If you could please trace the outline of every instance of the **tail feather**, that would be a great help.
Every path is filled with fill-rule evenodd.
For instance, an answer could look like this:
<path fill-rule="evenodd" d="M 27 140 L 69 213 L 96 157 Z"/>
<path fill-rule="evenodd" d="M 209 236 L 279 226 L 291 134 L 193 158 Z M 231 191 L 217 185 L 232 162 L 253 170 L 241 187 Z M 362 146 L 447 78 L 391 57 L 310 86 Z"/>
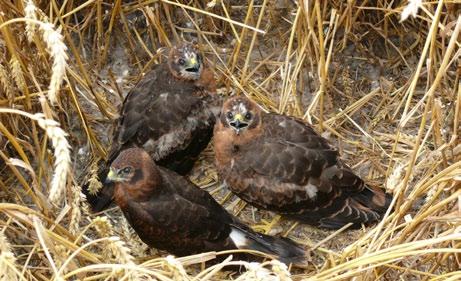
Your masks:
<path fill-rule="evenodd" d="M 352 198 L 361 204 L 366 206 L 369 208 L 374 210 L 382 216 L 387 210 L 392 200 L 392 195 L 385 193 L 382 189 L 366 186 L 364 190 Z"/>
<path fill-rule="evenodd" d="M 320 226 L 322 227 L 336 229 L 341 227 L 349 223 L 353 223 L 352 228 L 359 228 L 363 224 L 368 224 L 380 221 L 392 201 L 392 197 L 390 194 L 386 194 L 383 190 L 367 186 L 363 191 L 350 197 L 345 197 L 344 205 L 335 213 L 320 220 Z"/>
<path fill-rule="evenodd" d="M 242 249 L 249 249 L 258 251 L 275 256 L 281 261 L 287 264 L 292 264 L 298 266 L 307 266 L 308 258 L 306 251 L 299 245 L 290 239 L 282 237 L 276 237 L 254 232 L 250 229 L 244 226 L 238 225 L 232 225 L 232 231 L 230 236 L 237 248 Z"/>

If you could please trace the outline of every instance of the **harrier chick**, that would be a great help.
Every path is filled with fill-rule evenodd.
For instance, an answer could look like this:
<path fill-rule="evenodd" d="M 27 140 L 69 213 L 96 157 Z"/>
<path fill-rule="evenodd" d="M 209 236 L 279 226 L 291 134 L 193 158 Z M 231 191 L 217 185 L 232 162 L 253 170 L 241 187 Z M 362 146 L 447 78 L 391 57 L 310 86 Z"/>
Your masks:
<path fill-rule="evenodd" d="M 154 248 L 165 250 L 173 254 L 180 256 L 212 251 L 218 251 L 236 249 L 248 249 L 260 251 L 277 257 L 283 262 L 303 265 L 306 260 L 304 250 L 294 242 L 286 238 L 279 238 L 257 233 L 231 215 L 205 191 L 201 189 L 183 177 L 172 171 L 156 165 L 147 152 L 139 148 L 131 148 L 121 152 L 112 164 L 107 179 L 113 182 L 115 186 L 115 200 L 129 222 L 143 242 Z"/>
<path fill-rule="evenodd" d="M 133 147 L 141 147 L 147 150 L 156 163 L 184 175 L 190 171 L 200 152 L 206 148 L 212 136 L 213 128 L 220 106 L 215 91 L 215 82 L 211 70 L 207 68 L 196 45 L 189 43 L 183 43 L 171 49 L 167 62 L 157 65 L 141 79 L 133 89 L 127 94 L 120 111 L 120 116 L 114 132 L 112 145 L 106 163 L 100 168 L 99 179 L 104 182 L 110 163 L 117 157 L 121 150 Z M 107 207 L 112 200 L 113 188 L 112 184 L 106 184 L 98 194 L 91 194 L 88 190 L 88 186 L 84 186 L 83 190 L 94 212 L 100 211 Z"/>
<path fill-rule="evenodd" d="M 380 220 L 390 203 L 391 197 L 379 189 L 369 187 L 340 159 L 337 151 L 309 125 L 303 121 L 289 116 L 262 112 L 255 103 L 245 97 L 239 96 L 231 98 L 225 102 L 214 130 L 214 147 L 219 175 L 227 184 L 231 190 L 244 200 L 259 208 L 273 211 L 312 225 L 328 228 L 339 228 L 351 222 L 355 227 Z"/>

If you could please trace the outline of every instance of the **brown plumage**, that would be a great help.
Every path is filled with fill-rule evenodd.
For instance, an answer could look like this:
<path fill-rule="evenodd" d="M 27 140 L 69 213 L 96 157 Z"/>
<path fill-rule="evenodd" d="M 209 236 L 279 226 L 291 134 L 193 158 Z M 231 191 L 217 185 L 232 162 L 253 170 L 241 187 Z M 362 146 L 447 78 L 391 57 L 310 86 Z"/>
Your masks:
<path fill-rule="evenodd" d="M 244 200 L 257 207 L 273 211 L 310 224 L 327 228 L 339 228 L 350 222 L 356 227 L 377 221 L 388 208 L 391 198 L 380 189 L 368 187 L 340 158 L 337 151 L 310 126 L 301 120 L 283 115 L 262 112 L 255 103 L 244 97 L 240 96 L 231 98 L 225 102 L 214 130 L 214 147 L 219 175 L 227 184 L 231 190 Z"/>
<path fill-rule="evenodd" d="M 131 148 L 121 152 L 112 163 L 107 179 L 115 183 L 115 200 L 130 224 L 138 234 L 142 241 L 152 247 L 164 250 L 179 256 L 187 255 L 210 251 L 217 251 L 235 249 L 248 249 L 257 250 L 277 257 L 284 262 L 302 265 L 305 261 L 304 250 L 292 241 L 286 238 L 278 238 L 257 233 L 253 231 L 229 213 L 206 192 L 175 172 L 156 165 L 147 152 L 139 148 Z"/>
<path fill-rule="evenodd" d="M 133 89 L 127 94 L 120 111 L 120 116 L 114 132 L 112 145 L 106 163 L 100 168 L 99 179 L 104 182 L 110 163 L 117 157 L 121 150 L 132 147 L 142 147 L 147 150 L 156 163 L 184 175 L 190 171 L 200 152 L 205 149 L 211 138 L 214 124 L 220 108 L 219 102 L 215 93 L 215 82 L 211 70 L 206 67 L 196 45 L 185 43 L 172 48 L 169 55 L 167 62 L 157 65 L 141 79 Z M 91 206 L 94 211 L 100 211 L 107 207 L 111 201 L 113 193 L 113 186 L 107 183 L 97 195 L 90 194 L 86 185 L 83 189 Z"/>

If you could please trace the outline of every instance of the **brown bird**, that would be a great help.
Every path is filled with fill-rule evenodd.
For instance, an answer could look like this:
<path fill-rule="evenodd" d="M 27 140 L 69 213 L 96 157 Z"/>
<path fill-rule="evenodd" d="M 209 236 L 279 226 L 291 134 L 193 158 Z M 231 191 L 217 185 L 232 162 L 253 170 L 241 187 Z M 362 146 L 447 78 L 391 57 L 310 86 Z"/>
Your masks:
<path fill-rule="evenodd" d="M 184 175 L 189 172 L 201 151 L 205 149 L 212 137 L 213 127 L 220 108 L 219 100 L 215 94 L 215 82 L 212 72 L 205 64 L 196 45 L 189 43 L 183 43 L 171 49 L 167 62 L 157 65 L 141 79 L 133 89 L 127 94 L 120 111 L 120 117 L 114 132 L 112 145 L 106 163 L 100 168 L 99 179 L 104 182 L 110 163 L 117 157 L 121 150 L 132 147 L 144 147 L 159 166 L 160 165 Z M 113 186 L 106 183 L 98 194 L 91 194 L 87 185 L 82 189 L 94 211 L 101 211 L 111 203 L 113 194 Z"/>
<path fill-rule="evenodd" d="M 279 114 L 262 112 L 255 103 L 245 97 L 237 96 L 227 100 L 224 104 L 214 130 L 214 146 L 217 168 L 220 176 L 234 193 L 249 203 L 259 208 L 273 211 L 309 224 L 327 228 L 339 228 L 351 222 L 354 227 L 378 221 L 389 206 L 392 197 L 379 189 L 370 187 L 347 166 L 339 157 L 338 151 L 334 148 L 310 126 L 299 119 Z"/>
<path fill-rule="evenodd" d="M 218 251 L 236 249 L 248 249 L 260 251 L 277 257 L 285 263 L 303 264 L 306 257 L 303 249 L 290 239 L 274 237 L 254 232 L 235 217 L 230 214 L 206 192 L 175 172 L 157 165 L 145 150 L 138 148 L 131 148 L 121 152 L 111 165 L 107 179 L 115 183 L 115 200 L 129 222 L 144 243 L 152 247 L 166 251 L 179 256 L 187 255 L 210 251 Z"/>

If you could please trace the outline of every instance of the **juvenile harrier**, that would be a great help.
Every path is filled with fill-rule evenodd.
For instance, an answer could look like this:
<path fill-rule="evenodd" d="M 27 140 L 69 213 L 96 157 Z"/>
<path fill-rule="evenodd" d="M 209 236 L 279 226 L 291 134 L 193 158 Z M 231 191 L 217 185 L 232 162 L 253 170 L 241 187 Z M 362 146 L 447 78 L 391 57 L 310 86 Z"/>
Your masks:
<path fill-rule="evenodd" d="M 141 147 L 147 150 L 157 164 L 185 175 L 192 167 L 201 151 L 205 149 L 211 139 L 217 112 L 220 106 L 215 91 L 215 82 L 211 70 L 207 68 L 196 46 L 189 43 L 183 43 L 171 49 L 167 62 L 157 65 L 141 79 L 133 89 L 127 94 L 120 111 L 120 117 L 114 132 L 113 140 L 107 161 L 101 168 L 99 174 L 100 181 L 104 182 L 110 163 L 117 157 L 121 150 L 132 147 Z M 113 188 L 112 184 L 106 184 L 98 194 L 91 194 L 85 185 L 83 189 L 91 206 L 94 211 L 101 211 L 109 205 L 112 200 Z"/>
<path fill-rule="evenodd" d="M 379 220 L 390 204 L 391 197 L 379 189 L 367 186 L 339 157 L 338 151 L 334 148 L 311 127 L 303 121 L 289 116 L 262 112 L 255 103 L 244 97 L 239 96 L 231 98 L 225 102 L 214 130 L 214 147 L 219 175 L 227 184 L 231 190 L 244 200 L 258 208 L 270 210 L 307 223 L 327 228 L 339 228 L 350 222 L 356 227 Z"/>
<path fill-rule="evenodd" d="M 257 250 L 278 257 L 282 262 L 303 265 L 306 261 L 304 250 L 294 242 L 286 238 L 279 238 L 257 233 L 230 214 L 206 192 L 175 172 L 156 165 L 147 152 L 139 148 L 131 148 L 121 152 L 112 163 L 107 179 L 113 182 L 115 186 L 115 200 L 129 222 L 142 240 L 151 247 L 164 250 L 179 256 L 187 255 L 210 251 L 218 251 L 236 249 L 246 249 Z"/>

